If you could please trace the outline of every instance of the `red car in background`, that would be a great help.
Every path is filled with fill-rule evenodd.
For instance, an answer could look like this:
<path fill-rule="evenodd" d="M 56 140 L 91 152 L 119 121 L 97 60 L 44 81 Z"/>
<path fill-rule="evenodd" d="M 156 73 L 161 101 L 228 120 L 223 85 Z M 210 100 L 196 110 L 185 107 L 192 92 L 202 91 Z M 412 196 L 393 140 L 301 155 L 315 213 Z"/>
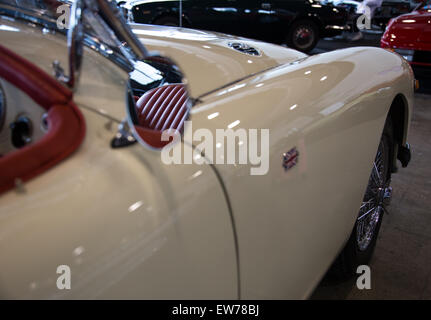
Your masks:
<path fill-rule="evenodd" d="M 400 54 L 412 65 L 416 78 L 431 78 L 431 0 L 423 0 L 413 12 L 391 19 L 381 40 L 381 47 L 390 49 Z"/>

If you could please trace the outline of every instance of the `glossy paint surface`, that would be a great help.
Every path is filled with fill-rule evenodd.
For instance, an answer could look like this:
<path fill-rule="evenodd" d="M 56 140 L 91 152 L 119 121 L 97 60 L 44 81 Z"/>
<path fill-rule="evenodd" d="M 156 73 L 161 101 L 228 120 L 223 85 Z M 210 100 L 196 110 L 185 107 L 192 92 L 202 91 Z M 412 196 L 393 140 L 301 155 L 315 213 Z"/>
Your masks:
<path fill-rule="evenodd" d="M 192 114 L 193 123 L 208 129 L 226 128 L 232 123 L 240 123 L 234 128 L 270 128 L 270 139 L 269 174 L 261 176 L 249 176 L 250 165 L 236 166 L 216 165 L 224 179 L 231 200 L 238 232 L 243 298 L 302 298 L 310 294 L 349 236 L 357 216 L 389 108 L 396 95 L 401 93 L 412 106 L 413 81 L 409 66 L 401 57 L 381 49 L 358 47 L 309 57 L 300 63 L 280 67 L 237 84 L 235 90 L 222 90 L 204 99 L 203 105 L 197 105 Z M 296 147 L 299 153 L 298 164 L 287 172 L 283 167 L 283 154 Z M 237 147 L 244 148 L 246 143 Z M 215 118 L 208 116 L 218 114 Z"/>
<path fill-rule="evenodd" d="M 138 143 L 125 150 L 112 150 L 108 144 L 116 131 L 106 129 L 107 120 L 89 111 L 84 111 L 88 129 L 86 140 L 77 153 L 51 170 L 26 184 L 23 192 L 11 191 L 1 196 L 0 201 L 0 294 L 1 298 L 48 299 L 172 299 L 180 297 L 189 299 L 237 297 L 236 264 L 232 229 L 224 196 L 210 167 L 200 168 L 192 166 L 165 166 L 160 163 L 159 155 L 146 153 Z M 71 268 L 71 290 L 57 290 L 57 267 L 64 264 Z"/>
<path fill-rule="evenodd" d="M 131 27 L 134 32 L 151 51 L 158 52 L 171 58 L 181 67 L 189 82 L 189 89 L 192 96 L 197 97 L 209 91 L 256 73 L 305 57 L 307 56 L 299 52 L 271 44 L 227 35 L 189 29 L 132 24 Z M 235 50 L 228 45 L 237 42 L 246 44 L 260 51 L 260 56 L 249 55 Z"/>
<path fill-rule="evenodd" d="M 166 166 L 161 162 L 160 153 L 150 151 L 137 144 L 127 148 L 114 150 L 109 146 L 117 131 L 117 124 L 105 110 L 116 110 L 119 119 L 125 118 L 125 75 L 117 67 L 88 49 L 85 55 L 82 78 L 75 99 L 84 115 L 87 126 L 87 133 L 83 144 L 76 153 L 49 171 L 25 184 L 22 190 L 12 190 L 0 196 L 0 298 L 61 299 L 117 298 L 122 299 L 204 299 L 238 298 L 237 264 L 232 225 L 225 196 L 212 168 L 193 165 Z M 50 70 L 50 61 L 55 55 L 61 62 L 65 55 L 60 51 L 55 51 L 62 37 L 43 33 L 39 30 L 16 23 L 21 32 L 0 32 L 1 43 L 46 70 Z M 61 265 L 70 265 L 72 290 L 57 290 L 57 267 Z"/>
<path fill-rule="evenodd" d="M 85 115 L 88 132 L 84 143 L 77 153 L 45 174 L 26 184 L 24 193 L 14 190 L 0 196 L 0 296 L 8 298 L 225 298 L 304 298 L 309 296 L 347 239 L 353 226 L 368 179 L 380 136 L 391 104 L 396 95 L 402 94 L 412 112 L 413 78 L 409 65 L 399 56 L 381 49 L 353 48 L 310 57 L 281 47 L 253 42 L 265 53 L 248 64 L 247 57 L 225 46 L 228 38 L 214 34 L 177 29 L 141 27 L 139 35 L 151 50 L 159 50 L 176 61 L 184 71 L 194 98 L 210 90 L 192 110 L 193 128 L 224 129 L 235 123 L 235 129 L 270 129 L 269 172 L 263 176 L 250 176 L 250 165 L 214 165 L 221 182 L 210 165 L 163 165 L 159 154 L 136 144 L 128 148 L 114 150 L 108 145 L 116 132 L 116 124 L 126 117 L 124 101 L 126 75 L 105 59 L 86 49 L 82 78 L 75 99 Z M 0 30 L 1 43 L 50 73 L 53 57 L 65 63 L 65 39 L 15 22 L 0 20 L 2 25 L 17 28 L 18 32 Z M 58 291 L 55 285 L 57 265 L 69 264 L 72 269 L 72 291 Z M 298 165 L 287 172 L 282 168 L 283 154 L 294 147 L 299 151 Z M 234 229 L 238 236 L 238 252 L 235 244 Z M 227 199 L 231 204 L 233 219 L 230 215 Z M 239 280 L 236 255 L 239 255 Z"/>

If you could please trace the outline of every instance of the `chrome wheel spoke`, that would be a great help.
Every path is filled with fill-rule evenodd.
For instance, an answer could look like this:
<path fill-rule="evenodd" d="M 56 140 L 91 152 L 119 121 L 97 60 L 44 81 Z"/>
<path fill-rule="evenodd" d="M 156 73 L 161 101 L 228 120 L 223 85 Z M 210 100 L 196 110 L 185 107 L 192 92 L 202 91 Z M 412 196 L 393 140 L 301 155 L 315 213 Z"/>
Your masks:
<path fill-rule="evenodd" d="M 387 157 L 384 151 L 384 143 L 383 141 L 379 144 L 379 148 L 374 161 L 366 193 L 358 214 L 356 231 L 357 243 L 360 250 L 363 251 L 367 249 L 374 237 L 375 231 L 380 219 L 381 214 L 384 209 L 384 205 L 383 201 L 385 198 L 387 188 L 385 188 L 386 184 L 386 177 L 385 170 L 387 170 Z"/>
<path fill-rule="evenodd" d="M 380 181 L 378 172 L 377 172 L 375 164 L 374 164 L 371 176 L 372 181 L 377 188 L 380 186 Z"/>
<path fill-rule="evenodd" d="M 360 208 L 361 211 L 366 205 L 367 205 L 371 203 L 373 203 L 371 202 L 375 199 L 371 199 L 367 201 L 362 203 L 362 204 Z"/>
<path fill-rule="evenodd" d="M 370 209 L 365 213 L 363 214 L 357 219 L 358 221 L 361 220 L 372 212 L 376 210 L 377 208 L 376 206 Z"/>
<path fill-rule="evenodd" d="M 377 177 L 379 184 L 380 184 L 382 180 L 381 177 L 381 176 L 378 169 L 376 165 L 376 162 L 374 162 L 374 171 L 377 176 Z"/>

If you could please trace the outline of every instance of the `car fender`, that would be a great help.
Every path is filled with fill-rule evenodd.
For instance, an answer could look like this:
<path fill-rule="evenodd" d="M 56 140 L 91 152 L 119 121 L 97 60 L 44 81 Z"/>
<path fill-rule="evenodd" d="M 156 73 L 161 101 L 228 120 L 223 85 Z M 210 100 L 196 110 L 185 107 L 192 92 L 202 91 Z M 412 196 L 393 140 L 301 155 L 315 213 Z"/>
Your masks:
<path fill-rule="evenodd" d="M 235 125 L 235 129 L 269 129 L 269 171 L 263 175 L 251 175 L 251 164 L 239 165 L 216 164 L 230 197 L 238 234 L 242 298 L 250 299 L 271 298 L 306 298 L 318 283 L 348 238 L 354 225 L 367 184 L 384 124 L 392 103 L 397 95 L 401 94 L 407 103 L 409 118 L 413 101 L 413 78 L 410 67 L 400 56 L 377 48 L 357 47 L 314 56 L 276 68 L 218 91 L 204 98 L 201 104 L 196 105 L 192 113 L 193 129 L 207 128 L 213 131 Z M 283 156 L 291 150 L 296 150 L 299 154 L 296 165 L 288 170 L 283 169 Z"/>

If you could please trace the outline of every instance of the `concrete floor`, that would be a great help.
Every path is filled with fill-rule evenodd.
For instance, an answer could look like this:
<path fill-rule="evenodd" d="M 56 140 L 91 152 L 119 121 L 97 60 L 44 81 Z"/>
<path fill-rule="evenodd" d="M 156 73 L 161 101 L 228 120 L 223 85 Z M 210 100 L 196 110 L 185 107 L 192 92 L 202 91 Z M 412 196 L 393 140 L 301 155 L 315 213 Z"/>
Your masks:
<path fill-rule="evenodd" d="M 371 272 L 371 290 L 359 290 L 356 286 L 356 279 L 338 284 L 324 278 L 313 294 L 312 299 L 431 299 L 431 155 L 431 94 L 415 94 L 415 106 L 408 140 L 412 147 L 412 159 L 407 169 L 400 168 L 398 173 L 392 176 L 393 195 L 391 204 L 388 208 L 389 213 L 384 216 L 375 252 L 370 264 Z M 334 42 L 321 41 L 316 51 L 325 50 L 334 46 Z"/>

